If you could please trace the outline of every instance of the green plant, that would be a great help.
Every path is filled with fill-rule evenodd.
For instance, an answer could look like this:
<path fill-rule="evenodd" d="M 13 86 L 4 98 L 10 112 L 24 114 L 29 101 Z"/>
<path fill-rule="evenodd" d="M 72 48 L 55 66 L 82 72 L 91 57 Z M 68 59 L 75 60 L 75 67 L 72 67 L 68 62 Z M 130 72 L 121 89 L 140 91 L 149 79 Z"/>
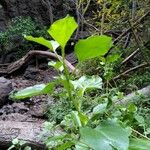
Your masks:
<path fill-rule="evenodd" d="M 33 41 L 43 45 L 49 48 L 58 58 L 59 62 L 54 63 L 54 61 L 48 64 L 53 66 L 60 71 L 60 76 L 56 77 L 56 80 L 52 82 L 47 84 L 37 85 L 20 91 L 11 95 L 11 99 L 22 99 L 33 96 L 41 94 L 51 94 L 53 91 L 55 86 L 61 84 L 64 88 L 65 94 L 64 94 L 71 110 L 57 126 L 55 123 L 46 123 L 46 130 L 50 130 L 53 134 L 49 135 L 49 136 L 45 141 L 49 149 L 66 150 L 66 149 L 87 150 L 101 150 L 105 149 L 110 150 L 116 149 L 121 150 L 127 150 L 131 146 L 134 150 L 134 139 L 130 141 L 130 138 L 132 134 L 132 130 L 124 120 L 120 111 L 121 115 L 116 113 L 116 115 L 112 114 L 117 110 L 124 110 L 123 108 L 119 108 L 114 105 L 115 100 L 121 97 L 122 93 L 110 91 L 110 94 L 107 89 L 107 93 L 102 96 L 102 101 L 91 110 L 85 112 L 82 108 L 82 103 L 87 91 L 93 89 L 97 89 L 101 90 L 103 84 L 102 79 L 98 76 L 88 76 L 84 75 L 74 80 L 71 77 L 68 69 L 65 63 L 65 53 L 64 49 L 66 44 L 77 27 L 77 24 L 73 18 L 67 15 L 66 17 L 57 21 L 53 23 L 48 32 L 55 41 L 49 41 L 42 37 L 24 36 L 28 40 Z M 108 56 L 105 61 L 104 56 L 112 46 L 112 38 L 104 35 L 100 36 L 96 35 L 83 40 L 78 41 L 75 46 L 75 53 L 79 61 L 82 62 L 88 59 L 97 57 L 101 57 L 104 63 L 110 63 L 115 61 L 119 56 L 116 55 Z M 61 49 L 62 58 L 57 54 L 56 50 L 59 46 Z M 146 148 L 145 140 L 137 139 L 145 142 L 139 143 L 139 147 L 143 144 Z M 110 76 L 105 76 L 106 80 L 109 80 Z M 60 132 L 56 132 L 60 126 L 61 128 Z"/>
<path fill-rule="evenodd" d="M 12 52 L 17 51 L 16 57 L 17 57 L 16 59 L 24 55 L 28 50 L 33 48 L 33 44 L 30 43 L 24 40 L 24 35 L 29 35 L 31 34 L 35 36 L 39 36 L 41 35 L 46 36 L 46 27 L 40 25 L 34 21 L 29 17 L 25 17 L 19 16 L 21 17 L 16 17 L 11 20 L 10 23 L 5 31 L 1 32 L 0 33 L 0 54 L 6 54 L 12 51 Z"/>
<path fill-rule="evenodd" d="M 18 139 L 14 139 L 12 140 L 12 145 L 8 148 L 8 150 L 31 150 L 31 147 L 28 146 L 24 146 L 26 143 L 25 141 L 19 140 Z M 24 147 L 24 148 L 23 147 Z M 22 148 L 23 148 L 23 149 Z"/>

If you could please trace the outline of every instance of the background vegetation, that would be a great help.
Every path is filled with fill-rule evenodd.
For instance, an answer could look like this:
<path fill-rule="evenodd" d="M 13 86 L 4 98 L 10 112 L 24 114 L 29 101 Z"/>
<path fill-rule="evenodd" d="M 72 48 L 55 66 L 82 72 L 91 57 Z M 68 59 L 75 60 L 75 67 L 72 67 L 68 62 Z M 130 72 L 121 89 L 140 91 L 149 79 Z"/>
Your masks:
<path fill-rule="evenodd" d="M 30 48 L 40 47 L 40 44 L 50 49 L 58 57 L 58 62 L 52 62 L 48 64 L 53 66 L 60 74 L 55 81 L 47 84 L 42 84 L 39 89 L 37 85 L 12 94 L 10 97 L 15 100 L 22 99 L 41 94 L 50 94 L 54 99 L 53 105 L 48 106 L 46 115 L 49 122 L 46 122 L 43 134 L 50 132 L 54 134 L 44 140 L 49 149 L 66 150 L 64 149 L 89 150 L 93 149 L 96 150 L 104 149 L 133 150 L 148 150 L 150 146 L 150 117 L 149 102 L 150 98 L 145 95 L 139 95 L 137 92 L 137 97 L 135 101 L 126 104 L 116 103 L 126 95 L 146 86 L 150 85 L 150 69 L 149 65 L 150 51 L 150 37 L 149 10 L 150 2 L 147 0 L 95 0 L 80 0 L 78 1 L 73 1 L 76 7 L 75 21 L 70 15 L 51 24 L 50 28 L 39 25 L 29 17 L 25 18 L 22 17 L 16 18 L 12 21 L 5 32 L 0 32 L 1 52 L 8 53 L 10 47 L 11 47 L 19 41 L 19 48 L 17 53 L 23 55 Z M 70 73 L 65 62 L 65 48 L 68 42 L 74 42 L 74 51 L 78 60 L 75 71 Z M 58 46 L 60 51 L 61 57 L 59 57 L 57 51 Z M 55 132 L 61 128 L 61 133 L 55 134 Z M 31 41 L 35 42 L 38 44 L 33 46 Z M 96 50 L 101 48 L 101 52 Z M 14 40 L 18 38 L 19 36 L 19 40 Z"/>

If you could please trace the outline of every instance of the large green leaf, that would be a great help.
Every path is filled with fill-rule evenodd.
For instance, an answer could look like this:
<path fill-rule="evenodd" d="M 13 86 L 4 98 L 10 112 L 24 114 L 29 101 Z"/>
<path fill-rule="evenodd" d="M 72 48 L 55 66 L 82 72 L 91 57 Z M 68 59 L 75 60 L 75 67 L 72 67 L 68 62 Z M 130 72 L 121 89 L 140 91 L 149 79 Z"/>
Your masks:
<path fill-rule="evenodd" d="M 107 121 L 96 127 L 98 128 L 93 129 L 89 127 L 81 128 L 80 132 L 81 136 L 81 137 L 80 141 L 86 145 L 90 148 L 94 150 L 113 150 L 114 148 L 118 150 L 128 150 L 129 143 L 129 139 L 128 136 L 129 136 L 128 132 L 119 125 L 116 123 L 111 121 Z"/>
<path fill-rule="evenodd" d="M 129 147 L 129 150 L 150 150 L 150 141 L 143 139 L 131 139 Z"/>
<path fill-rule="evenodd" d="M 46 84 L 42 84 L 29 87 L 26 88 L 15 93 L 12 93 L 10 96 L 11 99 L 15 100 L 19 99 L 23 99 L 38 95 L 44 94 L 48 94 L 52 92 L 53 90 L 54 85 L 53 83 L 50 83 Z"/>
<path fill-rule="evenodd" d="M 77 80 L 71 81 L 70 81 L 74 87 L 74 89 L 78 89 L 82 97 L 86 89 L 95 89 L 93 88 L 101 89 L 102 87 L 102 79 L 100 77 L 96 76 L 86 77 L 88 76 L 83 76 Z"/>
<path fill-rule="evenodd" d="M 102 36 L 92 36 L 86 39 L 80 40 L 79 40 L 75 46 L 75 53 L 77 57 L 80 60 L 78 61 L 83 61 L 87 59 L 94 58 L 96 57 L 105 55 L 112 46 L 113 45 L 112 42 L 112 38 L 104 35 L 100 35 Z"/>
<path fill-rule="evenodd" d="M 26 36 L 25 35 L 25 39 L 30 40 L 28 41 L 32 41 L 47 47 L 51 50 L 53 50 L 53 47 L 50 41 L 45 39 L 46 38 L 40 37 Z"/>
<path fill-rule="evenodd" d="M 52 24 L 49 30 L 48 31 L 48 32 L 53 38 L 55 40 L 60 44 L 63 49 L 66 45 L 66 44 L 70 38 L 71 36 L 78 26 L 73 17 L 70 17 L 68 14 L 65 18 L 58 20 Z"/>

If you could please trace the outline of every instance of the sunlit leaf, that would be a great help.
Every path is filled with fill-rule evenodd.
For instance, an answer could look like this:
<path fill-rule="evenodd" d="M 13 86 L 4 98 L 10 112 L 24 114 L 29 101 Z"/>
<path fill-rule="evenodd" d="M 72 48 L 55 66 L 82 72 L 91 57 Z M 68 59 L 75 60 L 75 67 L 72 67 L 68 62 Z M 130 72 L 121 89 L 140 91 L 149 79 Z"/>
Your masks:
<path fill-rule="evenodd" d="M 88 123 L 89 119 L 88 116 L 80 112 L 78 112 L 78 114 L 82 123 L 83 127 L 84 126 Z"/>
<path fill-rule="evenodd" d="M 30 40 L 28 41 L 32 41 L 47 47 L 51 50 L 53 50 L 53 47 L 50 41 L 45 39 L 46 38 L 40 37 L 26 36 L 25 35 L 25 39 Z"/>
<path fill-rule="evenodd" d="M 57 41 L 51 40 L 50 42 L 53 48 L 53 51 L 55 51 L 60 45 Z"/>
<path fill-rule="evenodd" d="M 26 88 L 15 93 L 12 93 L 10 96 L 11 99 L 15 100 L 19 99 L 23 99 L 38 95 L 44 94 L 48 94 L 52 92 L 53 90 L 54 85 L 53 83 L 50 83 L 46 84 L 42 84 L 29 87 Z"/>
<path fill-rule="evenodd" d="M 87 59 L 94 58 L 96 57 L 105 55 L 112 46 L 113 45 L 112 42 L 112 38 L 104 35 L 100 36 L 92 36 L 86 39 L 80 40 L 79 41 L 75 46 L 75 53 L 77 57 L 80 60 L 78 61 L 83 61 Z"/>
<path fill-rule="evenodd" d="M 73 17 L 70 17 L 68 14 L 65 18 L 58 20 L 52 24 L 49 30 L 48 29 L 48 33 L 52 36 L 54 40 L 58 42 L 61 46 L 63 49 L 66 45 L 66 44 L 70 38 L 71 36 L 78 26 Z"/>

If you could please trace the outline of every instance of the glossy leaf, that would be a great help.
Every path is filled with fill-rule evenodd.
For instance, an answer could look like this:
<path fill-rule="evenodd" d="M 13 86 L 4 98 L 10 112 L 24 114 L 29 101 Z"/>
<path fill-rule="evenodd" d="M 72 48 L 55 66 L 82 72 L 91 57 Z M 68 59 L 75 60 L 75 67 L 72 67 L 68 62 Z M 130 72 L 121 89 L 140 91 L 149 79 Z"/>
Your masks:
<path fill-rule="evenodd" d="M 111 121 L 107 121 L 96 127 L 98 128 L 93 129 L 89 127 L 81 128 L 80 132 L 81 136 L 81 137 L 80 141 L 87 145 L 92 149 L 95 150 L 113 150 L 114 148 L 120 150 L 128 150 L 129 143 L 128 132 L 124 129 L 118 124 Z"/>
<path fill-rule="evenodd" d="M 29 87 L 26 88 L 10 95 L 10 98 L 15 100 L 19 99 L 23 99 L 38 95 L 44 94 L 48 94 L 52 92 L 53 90 L 54 84 L 52 83 L 48 83 L 50 84 L 42 84 Z"/>
<path fill-rule="evenodd" d="M 80 90 L 79 91 L 81 96 L 83 96 L 84 93 L 86 89 L 95 89 L 93 88 L 101 89 L 102 87 L 102 79 L 100 77 L 96 76 L 89 77 L 85 76 L 83 76 L 77 80 L 73 81 L 70 81 L 74 87 L 74 89 Z"/>
<path fill-rule="evenodd" d="M 73 17 L 70 17 L 68 14 L 65 18 L 58 20 L 52 24 L 49 30 L 48 29 L 48 33 L 52 36 L 54 40 L 58 42 L 61 46 L 63 49 L 66 45 L 66 44 L 70 38 L 71 36 L 78 26 Z"/>
<path fill-rule="evenodd" d="M 77 57 L 80 60 L 78 61 L 83 61 L 87 59 L 94 58 L 100 56 L 104 56 L 112 46 L 113 45 L 112 42 L 112 38 L 104 35 L 100 36 L 92 36 L 86 39 L 80 40 L 79 41 L 75 46 L 75 53 Z"/>
<path fill-rule="evenodd" d="M 51 40 L 50 42 L 53 48 L 53 51 L 55 51 L 60 45 L 57 41 Z"/>

